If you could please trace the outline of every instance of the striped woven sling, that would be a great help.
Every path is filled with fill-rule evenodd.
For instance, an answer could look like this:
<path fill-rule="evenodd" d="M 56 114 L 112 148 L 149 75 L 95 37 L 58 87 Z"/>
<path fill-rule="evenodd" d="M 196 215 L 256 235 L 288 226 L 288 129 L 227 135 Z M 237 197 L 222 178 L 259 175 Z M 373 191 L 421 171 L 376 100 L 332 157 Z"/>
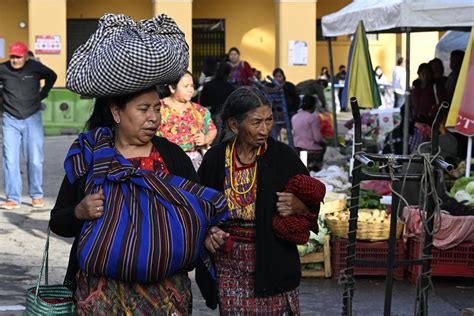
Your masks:
<path fill-rule="evenodd" d="M 95 193 L 102 187 L 105 195 L 104 214 L 100 219 L 85 222 L 78 241 L 78 256 L 80 268 L 86 272 L 127 281 L 144 283 L 155 282 L 181 269 L 192 265 L 198 257 L 204 251 L 203 242 L 206 230 L 209 225 L 215 225 L 227 219 L 228 215 L 225 197 L 219 192 L 173 175 L 137 169 L 114 149 L 112 131 L 107 128 L 99 128 L 80 135 L 72 145 L 66 157 L 64 165 L 68 179 L 72 183 L 86 174 L 86 185 L 85 194 Z"/>

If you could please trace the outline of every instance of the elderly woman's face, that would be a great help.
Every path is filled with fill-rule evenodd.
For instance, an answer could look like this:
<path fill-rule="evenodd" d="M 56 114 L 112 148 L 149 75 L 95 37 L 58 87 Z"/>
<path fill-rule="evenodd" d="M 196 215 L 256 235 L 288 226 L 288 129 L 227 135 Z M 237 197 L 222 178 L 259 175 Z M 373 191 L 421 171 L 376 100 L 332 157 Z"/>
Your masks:
<path fill-rule="evenodd" d="M 273 117 L 271 108 L 267 105 L 263 105 L 247 113 L 245 119 L 233 129 L 234 134 L 236 132 L 238 139 L 254 147 L 258 147 L 264 144 L 267 140 L 271 133 L 273 126 Z"/>
<path fill-rule="evenodd" d="M 172 96 L 182 102 L 187 102 L 191 100 L 194 94 L 195 89 L 194 88 L 194 84 L 192 76 L 187 73 L 180 79 L 175 89 L 172 89 L 171 92 L 174 95 Z"/>
<path fill-rule="evenodd" d="M 128 102 L 123 110 L 113 107 L 112 111 L 115 121 L 120 123 L 117 124 L 118 136 L 127 138 L 128 142 L 134 144 L 147 144 L 156 133 L 160 125 L 161 118 L 160 111 L 160 101 L 157 93 L 153 91 L 149 91 L 135 97 Z"/>

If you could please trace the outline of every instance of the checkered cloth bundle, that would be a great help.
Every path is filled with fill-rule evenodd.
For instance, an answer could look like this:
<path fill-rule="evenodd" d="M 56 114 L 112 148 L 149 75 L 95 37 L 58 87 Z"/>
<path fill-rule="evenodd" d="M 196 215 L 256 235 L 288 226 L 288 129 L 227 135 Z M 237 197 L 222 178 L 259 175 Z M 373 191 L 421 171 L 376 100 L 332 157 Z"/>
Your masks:
<path fill-rule="evenodd" d="M 272 224 L 274 232 L 276 236 L 296 244 L 305 244 L 309 241 L 310 231 L 318 232 L 318 213 L 306 213 L 306 214 L 283 217 L 278 214 L 274 215 Z M 302 201 L 305 205 L 310 206 L 318 205 L 324 198 L 326 192 L 325 185 L 318 180 L 309 176 L 303 175 L 297 175 L 290 179 L 290 180 L 285 187 L 285 192 L 292 193 Z"/>
<path fill-rule="evenodd" d="M 189 59 L 188 47 L 184 34 L 170 17 L 164 14 L 160 15 L 148 20 L 134 21 L 129 17 L 124 15 L 105 14 L 99 21 L 98 29 L 87 41 L 76 50 L 68 66 L 66 78 L 66 87 L 82 96 L 99 97 L 109 97 L 133 93 L 157 84 L 168 83 L 179 79 L 182 74 L 187 70 Z"/>

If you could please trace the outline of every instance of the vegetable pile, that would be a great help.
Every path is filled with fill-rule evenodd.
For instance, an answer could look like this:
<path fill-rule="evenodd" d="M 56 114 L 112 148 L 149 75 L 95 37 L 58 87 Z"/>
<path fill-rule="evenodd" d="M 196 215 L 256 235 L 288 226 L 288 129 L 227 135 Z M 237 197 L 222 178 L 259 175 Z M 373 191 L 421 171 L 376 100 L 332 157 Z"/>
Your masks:
<path fill-rule="evenodd" d="M 458 202 L 462 203 L 468 206 L 474 206 L 474 177 L 465 177 L 459 179 L 455 181 L 448 195 L 453 198 Z"/>

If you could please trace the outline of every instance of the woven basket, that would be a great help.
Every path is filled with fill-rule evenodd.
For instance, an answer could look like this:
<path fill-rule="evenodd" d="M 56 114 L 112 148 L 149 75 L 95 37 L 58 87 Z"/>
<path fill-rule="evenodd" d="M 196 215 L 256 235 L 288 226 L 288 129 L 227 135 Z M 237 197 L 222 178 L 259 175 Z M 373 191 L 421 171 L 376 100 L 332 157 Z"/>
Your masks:
<path fill-rule="evenodd" d="M 356 239 L 360 240 L 379 241 L 389 239 L 390 227 L 390 218 L 386 218 L 382 221 L 368 221 L 358 218 Z M 326 216 L 325 222 L 331 233 L 334 236 L 347 239 L 348 237 L 349 225 L 348 216 L 343 216 L 337 219 Z M 404 224 L 399 221 L 397 222 L 396 239 L 400 238 Z M 369 212 L 374 211 L 369 209 L 359 209 L 359 215 L 362 212 Z"/>
<path fill-rule="evenodd" d="M 346 204 L 347 196 L 344 194 L 340 193 L 326 192 L 326 194 L 324 200 L 324 204 L 321 204 L 320 209 L 320 214 L 324 214 L 341 212 L 346 208 Z"/>

